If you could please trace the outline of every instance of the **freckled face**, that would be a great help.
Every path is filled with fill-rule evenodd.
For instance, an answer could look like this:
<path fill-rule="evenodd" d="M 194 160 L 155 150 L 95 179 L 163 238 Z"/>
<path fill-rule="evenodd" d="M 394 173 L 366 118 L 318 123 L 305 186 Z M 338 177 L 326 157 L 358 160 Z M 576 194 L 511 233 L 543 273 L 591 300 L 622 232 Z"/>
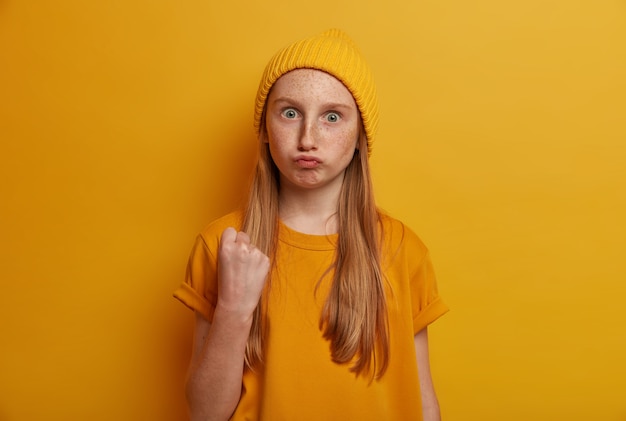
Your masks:
<path fill-rule="evenodd" d="M 350 92 L 339 80 L 322 71 L 310 69 L 297 69 L 280 77 L 273 86 L 267 101 L 266 123 L 270 153 L 280 172 L 281 186 L 308 189 L 327 187 L 341 188 L 344 172 L 354 155 L 358 140 L 360 123 L 358 108 Z"/>

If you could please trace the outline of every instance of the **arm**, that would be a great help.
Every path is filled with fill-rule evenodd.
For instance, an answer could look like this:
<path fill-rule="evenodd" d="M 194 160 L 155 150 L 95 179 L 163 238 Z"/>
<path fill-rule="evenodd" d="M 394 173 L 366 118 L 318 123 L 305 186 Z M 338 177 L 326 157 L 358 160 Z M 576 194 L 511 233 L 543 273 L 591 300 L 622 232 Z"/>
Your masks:
<path fill-rule="evenodd" d="M 437 398 L 434 388 L 431 375 L 429 358 L 428 343 L 428 333 L 426 327 L 415 335 L 414 340 L 417 360 L 419 381 L 421 394 L 423 417 L 424 421 L 441 421 L 439 404 Z"/>
<path fill-rule="evenodd" d="M 194 342 L 191 361 L 189 367 L 186 388 L 186 394 L 190 412 L 191 420 L 226 420 L 231 416 L 239 401 L 241 390 L 245 347 L 249 331 L 249 326 L 233 324 L 225 316 L 221 322 L 216 310 L 212 325 L 204 317 L 196 313 L 194 333 Z"/>
<path fill-rule="evenodd" d="M 246 345 L 252 323 L 253 313 L 259 299 L 269 268 L 269 260 L 264 254 L 250 244 L 246 234 L 228 228 L 223 232 L 218 255 L 218 299 L 211 324 L 196 312 L 193 350 L 186 385 L 186 394 L 192 420 L 227 420 L 233 413 L 240 399 Z"/>

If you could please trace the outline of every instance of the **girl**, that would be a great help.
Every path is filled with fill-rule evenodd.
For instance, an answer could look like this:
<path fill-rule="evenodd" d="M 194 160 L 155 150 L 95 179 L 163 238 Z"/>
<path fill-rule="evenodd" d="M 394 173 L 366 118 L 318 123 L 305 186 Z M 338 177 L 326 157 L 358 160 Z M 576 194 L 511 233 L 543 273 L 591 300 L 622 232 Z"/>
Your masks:
<path fill-rule="evenodd" d="M 374 204 L 368 159 L 378 120 L 376 93 L 368 67 L 353 42 L 342 31 L 332 30 L 285 47 L 273 57 L 265 69 L 257 94 L 254 121 L 258 134 L 260 153 L 246 207 L 213 222 L 197 238 L 189 260 L 186 280 L 174 295 L 196 312 L 194 342 L 188 376 L 187 395 L 192 420 L 439 420 L 439 409 L 429 370 L 427 326 L 448 310 L 438 295 L 428 251 L 415 234 L 398 221 L 380 212 Z"/>

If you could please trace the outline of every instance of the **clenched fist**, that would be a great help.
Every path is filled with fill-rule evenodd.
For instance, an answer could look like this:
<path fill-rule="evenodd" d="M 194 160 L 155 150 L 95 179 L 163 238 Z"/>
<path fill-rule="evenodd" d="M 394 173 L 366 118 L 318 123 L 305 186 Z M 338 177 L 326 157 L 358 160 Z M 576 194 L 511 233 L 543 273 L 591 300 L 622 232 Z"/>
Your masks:
<path fill-rule="evenodd" d="M 237 313 L 243 318 L 251 317 L 259 301 L 270 266 L 269 258 L 252 244 L 248 235 L 243 232 L 237 232 L 234 228 L 228 227 L 222 234 L 218 252 L 218 305 L 231 312 Z"/>

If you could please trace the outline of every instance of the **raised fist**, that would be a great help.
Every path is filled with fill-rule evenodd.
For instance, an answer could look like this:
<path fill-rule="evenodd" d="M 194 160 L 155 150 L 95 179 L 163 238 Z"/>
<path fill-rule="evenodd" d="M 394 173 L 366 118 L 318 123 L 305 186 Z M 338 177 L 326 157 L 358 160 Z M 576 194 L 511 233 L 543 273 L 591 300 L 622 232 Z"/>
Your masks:
<path fill-rule="evenodd" d="M 234 228 L 228 227 L 222 234 L 218 252 L 218 305 L 229 311 L 239 313 L 243 318 L 251 317 L 259 301 L 267 276 L 270 266 L 269 258 L 252 244 L 248 235 L 243 232 L 237 232 Z"/>

